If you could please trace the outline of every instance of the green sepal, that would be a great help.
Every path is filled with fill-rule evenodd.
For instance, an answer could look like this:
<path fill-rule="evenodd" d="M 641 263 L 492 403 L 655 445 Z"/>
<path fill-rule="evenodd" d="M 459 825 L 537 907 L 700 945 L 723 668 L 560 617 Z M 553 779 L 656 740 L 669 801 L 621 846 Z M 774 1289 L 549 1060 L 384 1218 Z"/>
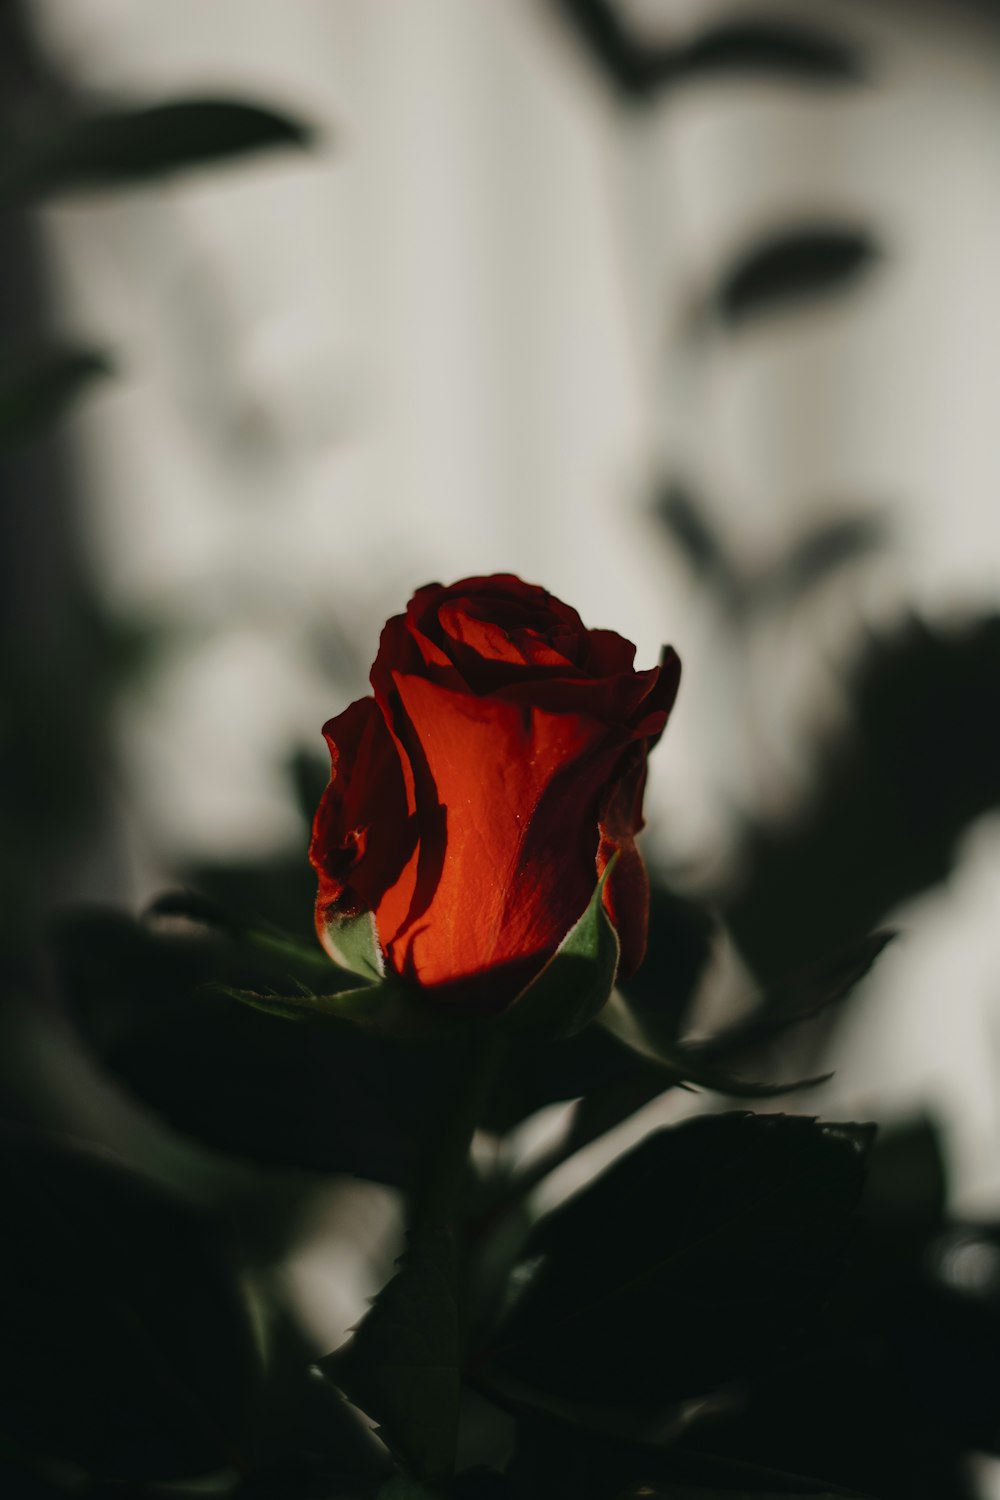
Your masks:
<path fill-rule="evenodd" d="M 325 924 L 321 939 L 328 955 L 337 966 L 359 975 L 369 981 L 381 981 L 385 973 L 384 959 L 378 937 L 374 912 L 363 912 L 356 916 L 330 919 Z"/>
<path fill-rule="evenodd" d="M 501 1019 L 501 1024 L 512 1032 L 542 1040 L 570 1037 L 580 1031 L 600 1013 L 613 992 L 620 955 L 620 945 L 617 933 L 602 903 L 607 880 L 617 858 L 617 853 L 609 862 L 599 880 L 586 910 L 567 934 L 556 952 L 533 982 L 525 989 Z"/>
<path fill-rule="evenodd" d="M 425 1040 L 455 1036 L 470 1028 L 470 1020 L 443 1014 L 426 1003 L 419 992 L 390 980 L 326 994 L 315 994 L 302 985 L 296 994 L 264 993 L 217 984 L 204 987 L 210 992 L 225 995 L 253 1008 L 277 1017 L 297 1022 L 308 1021 L 347 1024 L 389 1038 L 404 1040 Z"/>

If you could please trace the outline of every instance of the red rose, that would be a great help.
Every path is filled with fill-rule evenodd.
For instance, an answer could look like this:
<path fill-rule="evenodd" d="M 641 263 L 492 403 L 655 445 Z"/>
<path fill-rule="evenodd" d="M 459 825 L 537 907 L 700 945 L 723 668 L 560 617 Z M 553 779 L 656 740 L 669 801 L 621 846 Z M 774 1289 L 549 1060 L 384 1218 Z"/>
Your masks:
<path fill-rule="evenodd" d="M 320 878 L 315 921 L 322 941 L 341 919 L 371 911 L 387 972 L 432 992 L 431 998 L 493 1012 L 509 1004 L 543 967 L 586 908 L 608 860 L 619 853 L 604 890 L 604 905 L 621 939 L 621 974 L 631 974 L 645 953 L 649 883 L 633 838 L 641 826 L 647 753 L 664 728 L 679 680 L 680 660 L 667 649 L 661 666 L 634 671 L 634 646 L 612 631 L 586 629 L 575 611 L 550 594 L 510 574 L 420 588 L 403 614 L 387 621 L 370 677 L 375 696 L 360 699 L 323 727 L 331 756 L 331 778 L 316 814 L 309 857 Z"/>

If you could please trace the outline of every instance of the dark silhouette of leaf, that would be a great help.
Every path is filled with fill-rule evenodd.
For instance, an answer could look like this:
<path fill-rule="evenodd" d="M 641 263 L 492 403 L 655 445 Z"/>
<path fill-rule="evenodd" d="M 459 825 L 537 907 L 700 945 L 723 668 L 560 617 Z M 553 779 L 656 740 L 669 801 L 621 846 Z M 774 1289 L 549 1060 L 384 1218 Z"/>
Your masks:
<path fill-rule="evenodd" d="M 83 392 L 96 380 L 112 374 L 112 366 L 105 355 L 96 350 L 64 348 L 37 358 L 16 374 L 8 373 L 0 384 L 0 450 L 7 449 L 32 438 L 58 421 Z"/>
<path fill-rule="evenodd" d="M 758 604 L 788 608 L 836 572 L 882 546 L 887 536 L 884 522 L 876 515 L 844 516 L 816 527 L 802 537 L 758 579 L 755 592 Z"/>
<path fill-rule="evenodd" d="M 54 1138 L 7 1128 L 0 1137 L 0 1184 L 7 1228 L 0 1246 L 0 1424 L 24 1452 L 79 1463 L 106 1480 L 160 1480 L 199 1475 L 237 1461 L 260 1371 L 248 1314 L 232 1273 L 203 1222 L 184 1205 L 97 1152 Z"/>
<path fill-rule="evenodd" d="M 850 1257 L 814 1335 L 796 1356 L 766 1372 L 745 1389 L 746 1401 L 680 1439 L 676 1456 L 691 1448 L 734 1461 L 823 1475 L 852 1491 L 886 1500 L 972 1500 L 975 1493 L 967 1467 L 968 1449 L 990 1450 L 998 1440 L 998 1304 L 990 1270 L 1000 1262 L 991 1225 L 948 1225 L 945 1219 L 946 1182 L 940 1138 L 933 1122 L 919 1118 L 881 1131 L 868 1157 L 868 1175 Z"/>
<path fill-rule="evenodd" d="M 781 1053 L 788 1050 L 789 1032 L 832 1012 L 867 975 L 895 934 L 885 929 L 865 937 L 841 951 L 769 986 L 743 1019 L 728 1026 L 703 1042 L 688 1044 L 684 1051 L 693 1056 L 692 1077 L 698 1077 L 698 1061 L 751 1076 L 770 1076 L 781 1064 Z"/>
<path fill-rule="evenodd" d="M 841 1267 L 850 1220 L 863 1183 L 863 1156 L 873 1134 L 870 1126 L 820 1124 L 801 1116 L 731 1114 L 701 1117 L 650 1136 L 536 1228 L 525 1246 L 523 1261 L 534 1272 L 492 1341 L 491 1365 L 526 1390 L 648 1417 L 669 1402 L 700 1396 L 774 1358 L 801 1328 Z"/>
<path fill-rule="evenodd" d="M 705 509 L 688 486 L 676 478 L 667 481 L 654 501 L 653 512 L 655 518 L 684 557 L 695 577 L 714 590 L 726 609 L 738 613 L 746 603 L 744 581 L 728 554 L 724 544 L 706 517 Z"/>
<path fill-rule="evenodd" d="M 138 108 L 124 108 L 86 114 L 59 122 L 46 133 L 17 142 L 0 161 L 0 191 L 4 196 L 33 199 L 88 189 L 122 187 L 263 150 L 307 146 L 312 140 L 311 128 L 289 114 L 251 103 L 233 100 L 192 99 Z"/>
<path fill-rule="evenodd" d="M 881 252 L 875 238 L 862 226 L 829 222 L 788 227 L 745 250 L 724 274 L 708 298 L 705 311 L 732 326 L 741 326 L 787 305 L 836 294 L 848 288 L 872 269 Z"/>
<path fill-rule="evenodd" d="M 849 947 L 884 921 L 893 907 L 946 877 L 958 842 L 973 821 L 1000 803 L 1000 617 L 992 616 L 963 626 L 935 629 L 914 621 L 891 637 L 871 643 L 853 671 L 853 729 L 816 752 L 821 764 L 818 787 L 804 807 L 779 822 L 749 826 L 745 833 L 746 872 L 740 887 L 725 903 L 728 924 L 748 961 L 765 982 Z"/>
<path fill-rule="evenodd" d="M 837 85 L 856 83 L 865 75 L 860 54 L 854 45 L 813 24 L 803 26 L 791 20 L 749 16 L 714 25 L 675 46 L 650 43 L 633 34 L 611 0 L 558 0 L 597 62 L 629 102 L 641 104 L 667 88 L 690 81 L 734 74 L 771 77 L 803 83 Z"/>

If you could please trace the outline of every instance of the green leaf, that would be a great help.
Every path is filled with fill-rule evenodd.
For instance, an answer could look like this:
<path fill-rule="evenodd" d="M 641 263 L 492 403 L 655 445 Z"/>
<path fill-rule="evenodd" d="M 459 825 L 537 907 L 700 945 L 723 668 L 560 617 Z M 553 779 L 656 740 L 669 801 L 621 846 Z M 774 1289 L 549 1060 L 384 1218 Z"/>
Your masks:
<path fill-rule="evenodd" d="M 68 119 L 32 140 L 20 141 L 0 162 L 0 194 L 7 197 L 35 199 L 80 190 L 127 186 L 264 149 L 307 146 L 312 138 L 311 128 L 288 114 L 243 101 L 193 99 L 137 108 L 121 108 Z"/>
<path fill-rule="evenodd" d="M 887 930 L 872 934 L 833 956 L 785 978 L 761 994 L 745 1018 L 703 1041 L 684 1043 L 677 1040 L 671 1009 L 661 1011 L 649 1003 L 639 1007 L 626 996 L 616 995 L 602 1017 L 602 1022 L 619 1040 L 661 1065 L 674 1080 L 738 1098 L 769 1098 L 812 1087 L 827 1081 L 827 1074 L 776 1082 L 751 1080 L 745 1073 L 749 1061 L 769 1072 L 767 1046 L 790 1029 L 815 1018 L 842 999 L 864 978 L 895 934 Z"/>
<path fill-rule="evenodd" d="M 777 1357 L 827 1293 L 841 1266 L 856 1201 L 863 1185 L 863 1158 L 874 1131 L 868 1126 L 824 1124 L 803 1116 L 728 1114 L 698 1118 L 652 1135 L 539 1225 L 524 1248 L 525 1288 L 494 1337 L 485 1361 L 520 1389 L 636 1414 L 657 1412 L 667 1402 L 699 1397 Z"/>
<path fill-rule="evenodd" d="M 613 856 L 603 873 L 585 912 L 565 937 L 559 948 L 538 976 L 503 1016 L 502 1024 L 512 1032 L 547 1039 L 570 1037 L 580 1031 L 600 1013 L 612 993 L 620 955 L 619 938 L 604 908 L 603 901 L 604 888 L 617 856 Z"/>
<path fill-rule="evenodd" d="M 84 391 L 97 379 L 107 377 L 113 369 L 105 355 L 98 351 L 82 348 L 63 348 L 38 358 L 18 373 L 7 375 L 0 386 L 0 449 L 9 449 L 29 439 L 57 422 Z"/>
<path fill-rule="evenodd" d="M 817 1086 L 829 1080 L 830 1074 L 779 1082 L 760 1081 L 744 1077 L 731 1071 L 711 1054 L 710 1044 L 684 1044 L 659 1038 L 648 1014 L 638 1015 L 621 993 L 615 995 L 600 1018 L 602 1025 L 623 1044 L 662 1071 L 662 1089 L 678 1084 L 692 1086 L 734 1098 L 767 1099 Z"/>
<path fill-rule="evenodd" d="M 393 1455 L 414 1479 L 431 1483 L 447 1478 L 453 1465 L 458 1426 L 460 1359 L 454 1247 L 449 1230 L 429 1227 L 414 1235 L 394 1277 L 381 1292 L 344 1351 L 338 1351 L 318 1362 L 321 1369 L 360 1408 L 379 1424 L 380 1433 Z"/>

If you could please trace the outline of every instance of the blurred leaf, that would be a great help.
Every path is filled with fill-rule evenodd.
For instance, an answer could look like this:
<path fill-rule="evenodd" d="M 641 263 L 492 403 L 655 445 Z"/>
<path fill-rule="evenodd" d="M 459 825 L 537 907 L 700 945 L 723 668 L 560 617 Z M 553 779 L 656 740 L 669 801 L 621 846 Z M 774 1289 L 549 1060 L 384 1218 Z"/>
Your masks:
<path fill-rule="evenodd" d="M 727 921 L 748 962 L 764 981 L 851 946 L 883 921 L 895 906 L 946 877 L 959 842 L 973 821 L 1000 804 L 1000 617 L 992 616 L 960 626 L 932 629 L 915 621 L 885 639 L 871 642 L 850 676 L 853 728 L 821 748 L 816 789 L 806 804 L 780 821 L 747 826 L 745 839 L 745 876 L 728 903 Z"/>
<path fill-rule="evenodd" d="M 863 1157 L 872 1136 L 871 1126 L 825 1125 L 804 1117 L 729 1114 L 699 1118 L 650 1136 L 539 1225 L 525 1246 L 524 1265 L 534 1269 L 486 1357 L 493 1367 L 526 1389 L 614 1409 L 651 1414 L 668 1401 L 699 1396 L 775 1358 L 826 1294 L 841 1265 L 853 1211 L 863 1183 Z"/>
<path fill-rule="evenodd" d="M 37 138 L 21 140 L 0 159 L 0 195 L 33 199 L 82 190 L 122 187 L 266 149 L 308 146 L 312 139 L 312 129 L 290 115 L 250 103 L 231 100 L 192 99 L 138 108 L 123 108 L 81 115 L 61 122 Z"/>
<path fill-rule="evenodd" d="M 815 25 L 803 26 L 788 19 L 748 16 L 707 27 L 689 40 L 673 46 L 648 42 L 633 34 L 611 0 L 558 0 L 561 7 L 578 30 L 595 59 L 630 103 L 642 104 L 668 87 L 700 79 L 732 75 L 771 76 L 796 82 L 837 85 L 857 82 L 864 75 L 860 55 L 853 45 Z"/>
<path fill-rule="evenodd" d="M 458 1427 L 459 1391 L 459 1352 L 454 1249 L 449 1230 L 426 1227 L 412 1237 L 398 1271 L 377 1298 L 345 1349 L 318 1361 L 321 1369 L 358 1407 L 379 1423 L 380 1434 L 393 1454 L 415 1479 L 433 1481 L 447 1478 L 453 1465 Z"/>
<path fill-rule="evenodd" d="M 875 515 L 858 515 L 838 518 L 815 528 L 798 540 L 784 556 L 776 561 L 759 579 L 756 590 L 760 603 L 787 608 L 846 565 L 882 546 L 887 538 L 884 523 Z"/>
<path fill-rule="evenodd" d="M 96 350 L 66 348 L 51 351 L 16 374 L 7 373 L 0 381 L 0 452 L 32 438 L 57 422 L 95 379 L 106 377 L 112 373 L 112 367 L 105 355 Z"/>
<path fill-rule="evenodd" d="M 868 1174 L 847 1266 L 812 1334 L 788 1358 L 761 1372 L 745 1389 L 743 1401 L 680 1439 L 677 1452 L 710 1450 L 718 1457 L 824 1476 L 881 1500 L 973 1500 L 965 1458 L 970 1447 L 988 1447 L 997 1417 L 996 1329 L 983 1305 L 970 1317 L 936 1284 L 933 1245 L 944 1242 L 944 1169 L 939 1134 L 931 1121 L 917 1119 L 881 1130 L 868 1157 Z"/>
<path fill-rule="evenodd" d="M 0 1139 L 0 1185 L 9 1227 L 0 1244 L 0 1427 L 29 1452 L 79 1463 L 106 1479 L 169 1479 L 198 1474 L 235 1463 L 257 1377 L 258 1360 L 247 1313 L 231 1273 L 199 1218 L 153 1185 L 93 1151 L 53 1138 L 7 1130 Z"/>
<path fill-rule="evenodd" d="M 694 577 L 704 585 L 714 590 L 726 608 L 734 613 L 740 613 L 746 605 L 746 591 L 743 577 L 728 554 L 725 545 L 708 520 L 705 508 L 689 488 L 678 479 L 670 479 L 664 486 L 654 502 L 653 513 L 655 518 L 685 559 Z"/>
<path fill-rule="evenodd" d="M 747 249 L 725 273 L 711 293 L 706 308 L 731 326 L 741 326 L 785 306 L 839 293 L 870 271 L 881 253 L 873 236 L 861 226 L 830 224 L 803 225 L 766 238 Z"/>
<path fill-rule="evenodd" d="M 841 1001 L 868 975 L 878 958 L 894 937 L 894 932 L 883 930 L 862 938 L 826 960 L 813 964 L 770 985 L 743 1019 L 723 1028 L 705 1040 L 686 1044 L 685 1050 L 696 1063 L 699 1058 L 707 1065 L 725 1069 L 773 1066 L 773 1060 L 764 1061 L 768 1044 L 785 1037 L 786 1033 L 828 1012 Z"/>

